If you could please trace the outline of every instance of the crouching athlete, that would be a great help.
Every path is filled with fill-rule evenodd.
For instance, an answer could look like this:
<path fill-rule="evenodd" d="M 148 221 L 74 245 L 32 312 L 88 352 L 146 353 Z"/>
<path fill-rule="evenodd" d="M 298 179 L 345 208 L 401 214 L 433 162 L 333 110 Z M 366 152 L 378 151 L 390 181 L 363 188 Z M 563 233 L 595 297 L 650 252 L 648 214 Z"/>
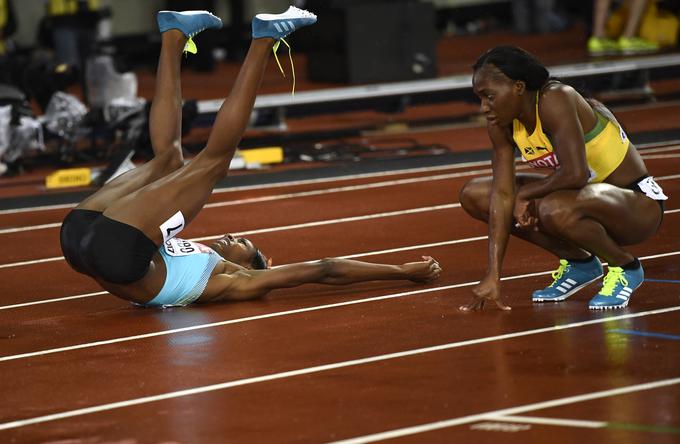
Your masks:
<path fill-rule="evenodd" d="M 590 309 L 610 309 L 626 307 L 633 293 L 644 281 L 644 273 L 640 261 L 622 247 L 643 242 L 656 232 L 663 218 L 665 194 L 649 173 L 640 155 L 613 114 L 599 102 L 584 99 L 576 90 L 550 77 L 547 69 L 528 53 L 516 47 L 502 46 L 489 50 L 479 58 L 474 66 L 473 85 L 487 119 L 487 130 L 493 146 L 492 177 L 470 180 L 460 192 L 460 201 L 463 207 L 472 217 L 489 223 L 488 270 L 480 284 L 473 289 L 474 301 L 460 308 L 468 310 L 481 308 L 487 300 L 504 309 L 510 309 L 500 301 L 500 269 L 510 234 L 544 248 L 559 258 L 559 267 L 553 274 L 554 281 L 547 287 L 533 292 L 532 301 L 539 302 L 564 300 L 604 275 L 601 258 L 609 263 L 600 291 L 589 300 Z M 535 167 L 553 169 L 550 174 L 515 173 L 514 149 L 519 149 L 523 160 Z"/>
<path fill-rule="evenodd" d="M 429 282 L 440 275 L 440 265 L 432 258 L 400 265 L 373 264 L 344 259 L 326 259 L 271 268 L 268 260 L 249 240 L 228 235 L 209 246 L 177 238 L 177 234 L 197 215 L 209 197 L 217 181 L 226 175 L 237 145 L 248 123 L 269 54 L 275 43 L 297 29 L 315 23 L 317 16 L 292 6 L 283 14 L 257 14 L 252 25 L 253 40 L 230 94 L 219 110 L 206 147 L 185 165 L 180 144 L 181 108 L 180 64 L 183 50 L 195 48 L 192 38 L 204 29 L 221 27 L 220 19 L 205 11 L 159 12 L 157 19 L 162 37 L 162 45 L 150 118 L 150 130 L 154 159 L 118 177 L 87 198 L 66 216 L 61 228 L 61 245 L 65 258 L 72 268 L 95 279 L 104 289 L 121 298 L 147 306 L 182 306 L 195 302 L 242 300 L 261 297 L 273 289 L 300 285 L 306 283 L 347 284 L 361 281 L 403 279 L 419 282 Z"/>

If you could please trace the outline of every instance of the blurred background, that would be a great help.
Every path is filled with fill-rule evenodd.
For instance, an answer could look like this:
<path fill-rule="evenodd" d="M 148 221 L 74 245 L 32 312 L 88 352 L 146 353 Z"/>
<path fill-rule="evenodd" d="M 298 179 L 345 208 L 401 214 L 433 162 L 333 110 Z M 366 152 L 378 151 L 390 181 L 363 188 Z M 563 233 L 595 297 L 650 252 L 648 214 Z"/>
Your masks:
<path fill-rule="evenodd" d="M 209 9 L 222 18 L 225 28 L 203 32 L 196 40 L 200 52 L 183 59 L 183 144 L 188 158 L 200 149 L 207 138 L 214 114 L 228 93 L 250 42 L 250 18 L 260 12 L 282 12 L 291 4 L 311 10 L 319 16 L 318 24 L 290 36 L 292 67 L 283 45 L 278 55 L 286 75 L 271 60 L 248 131 L 244 136 L 227 185 L 384 169 L 394 169 L 488 158 L 490 145 L 470 83 L 471 65 L 486 50 L 501 43 L 520 46 L 536 55 L 558 77 L 618 111 L 634 141 L 673 139 L 679 126 L 674 114 L 680 91 L 680 53 L 678 46 L 680 0 L 659 1 L 465 0 L 240 0 L 0 0 L 0 208 L 24 205 L 27 199 L 70 201 L 88 194 L 105 182 L 151 157 L 147 124 L 160 41 L 154 14 L 161 9 Z M 295 69 L 295 95 L 291 94 Z"/>

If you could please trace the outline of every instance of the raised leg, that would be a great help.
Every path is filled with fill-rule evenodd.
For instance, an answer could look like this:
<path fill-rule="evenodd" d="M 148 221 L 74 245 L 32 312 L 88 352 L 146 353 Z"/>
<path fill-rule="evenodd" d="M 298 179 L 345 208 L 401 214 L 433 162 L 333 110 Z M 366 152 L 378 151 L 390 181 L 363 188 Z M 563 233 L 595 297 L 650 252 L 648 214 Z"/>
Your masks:
<path fill-rule="evenodd" d="M 231 159 L 240 140 L 247 126 L 255 100 L 266 66 L 269 52 L 274 44 L 274 40 L 269 38 L 262 38 L 253 40 L 230 94 L 223 103 L 217 115 L 206 146 L 201 153 L 201 156 L 222 161 Z"/>
<path fill-rule="evenodd" d="M 180 141 L 181 133 L 181 108 L 182 102 L 180 78 L 181 56 L 187 38 L 179 31 L 170 30 L 162 34 L 162 44 L 157 73 L 154 98 L 152 103 L 150 119 L 150 133 L 154 158 L 143 165 L 127 172 L 106 184 L 102 188 L 79 204 L 76 208 L 98 211 L 104 211 L 119 199 L 179 169 L 183 163 L 183 159 Z"/>
<path fill-rule="evenodd" d="M 177 233 L 197 215 L 209 197 L 217 181 L 226 175 L 237 145 L 248 123 L 259 87 L 265 71 L 269 53 L 276 39 L 281 39 L 298 28 L 316 23 L 316 16 L 306 11 L 291 7 L 284 14 L 258 14 L 253 21 L 253 40 L 231 92 L 220 108 L 206 146 L 192 161 L 176 171 L 155 181 L 132 193 L 119 199 L 104 212 L 105 216 L 138 228 L 159 245 L 165 238 L 160 226 L 179 212 L 183 219 L 182 224 L 176 225 L 173 235 Z M 180 13 L 161 11 L 158 17 L 160 30 L 179 29 L 188 37 L 205 28 L 222 26 L 217 17 L 198 11 Z M 159 125 L 158 141 L 166 136 L 165 142 L 174 143 L 177 127 L 167 122 L 167 127 Z"/>
<path fill-rule="evenodd" d="M 186 224 L 193 220 L 208 199 L 216 182 L 225 176 L 236 147 L 249 120 L 256 94 L 264 74 L 269 53 L 274 41 L 267 38 L 252 40 L 250 48 L 232 91 L 223 104 L 218 114 L 206 148 L 190 162 L 179 169 L 118 200 L 104 212 L 106 216 L 138 228 L 159 245 L 163 239 L 159 226 L 180 210 Z"/>

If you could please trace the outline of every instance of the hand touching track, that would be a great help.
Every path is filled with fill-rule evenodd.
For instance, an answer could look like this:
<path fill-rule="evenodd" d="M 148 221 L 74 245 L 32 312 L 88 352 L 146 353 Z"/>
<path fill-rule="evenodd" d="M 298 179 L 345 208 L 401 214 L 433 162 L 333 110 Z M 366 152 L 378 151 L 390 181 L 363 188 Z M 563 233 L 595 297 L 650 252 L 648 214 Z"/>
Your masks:
<path fill-rule="evenodd" d="M 422 256 L 423 261 L 407 263 L 402 265 L 403 269 L 407 274 L 409 280 L 419 283 L 425 283 L 430 282 L 438 278 L 441 272 L 441 268 L 438 262 L 433 258 L 429 256 Z"/>

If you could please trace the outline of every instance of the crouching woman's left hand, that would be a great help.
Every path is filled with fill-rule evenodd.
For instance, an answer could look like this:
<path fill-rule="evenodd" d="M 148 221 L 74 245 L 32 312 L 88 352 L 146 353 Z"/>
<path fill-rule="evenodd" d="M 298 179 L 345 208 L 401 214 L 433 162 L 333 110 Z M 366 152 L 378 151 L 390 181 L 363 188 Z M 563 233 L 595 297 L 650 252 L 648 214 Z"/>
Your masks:
<path fill-rule="evenodd" d="M 506 311 L 511 310 L 511 307 L 503 303 L 500 298 L 500 279 L 487 275 L 483 280 L 472 289 L 473 295 L 474 293 L 473 299 L 470 303 L 460 306 L 460 310 L 465 312 L 483 309 L 486 302 L 493 302 L 500 309 Z"/>

